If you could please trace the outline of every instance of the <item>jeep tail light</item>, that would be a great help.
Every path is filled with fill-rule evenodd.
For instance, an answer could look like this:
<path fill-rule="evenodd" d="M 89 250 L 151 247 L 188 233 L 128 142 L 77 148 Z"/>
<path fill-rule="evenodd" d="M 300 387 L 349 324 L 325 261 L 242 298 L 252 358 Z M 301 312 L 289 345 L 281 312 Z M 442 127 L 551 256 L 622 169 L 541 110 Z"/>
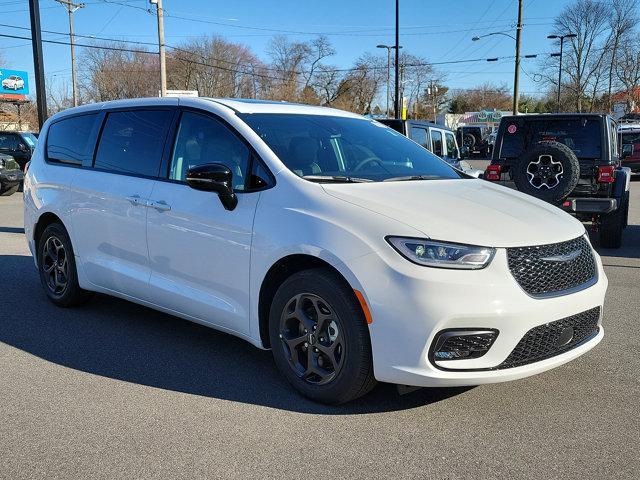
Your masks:
<path fill-rule="evenodd" d="M 598 169 L 598 177 L 597 179 L 598 183 L 612 183 L 615 181 L 614 174 L 615 166 L 599 166 Z"/>
<path fill-rule="evenodd" d="M 489 165 L 486 169 L 484 176 L 484 179 L 490 181 L 499 181 L 501 178 L 501 166 L 499 165 Z"/>

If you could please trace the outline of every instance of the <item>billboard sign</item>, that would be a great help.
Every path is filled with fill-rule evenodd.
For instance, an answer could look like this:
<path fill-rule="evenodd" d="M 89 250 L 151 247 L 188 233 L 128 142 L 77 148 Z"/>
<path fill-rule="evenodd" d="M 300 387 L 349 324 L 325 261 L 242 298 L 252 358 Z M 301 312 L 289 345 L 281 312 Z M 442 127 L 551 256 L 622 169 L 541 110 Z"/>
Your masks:
<path fill-rule="evenodd" d="M 12 96 L 17 95 L 25 96 L 29 94 L 28 73 L 25 71 L 10 70 L 8 69 L 0 68 L 0 95 L 4 94 L 8 94 Z"/>

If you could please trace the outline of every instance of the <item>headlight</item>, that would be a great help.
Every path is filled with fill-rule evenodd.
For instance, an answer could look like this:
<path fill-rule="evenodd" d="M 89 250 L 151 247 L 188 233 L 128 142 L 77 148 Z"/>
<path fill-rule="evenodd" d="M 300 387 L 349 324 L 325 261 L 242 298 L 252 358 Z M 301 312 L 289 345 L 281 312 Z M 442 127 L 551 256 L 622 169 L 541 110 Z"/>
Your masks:
<path fill-rule="evenodd" d="M 5 165 L 5 161 L 4 159 L 0 159 L 0 169 L 4 169 Z"/>
<path fill-rule="evenodd" d="M 424 266 L 455 269 L 482 269 L 490 263 L 495 253 L 494 248 L 442 242 L 423 239 L 390 236 L 385 239 L 403 256 L 412 262 Z"/>

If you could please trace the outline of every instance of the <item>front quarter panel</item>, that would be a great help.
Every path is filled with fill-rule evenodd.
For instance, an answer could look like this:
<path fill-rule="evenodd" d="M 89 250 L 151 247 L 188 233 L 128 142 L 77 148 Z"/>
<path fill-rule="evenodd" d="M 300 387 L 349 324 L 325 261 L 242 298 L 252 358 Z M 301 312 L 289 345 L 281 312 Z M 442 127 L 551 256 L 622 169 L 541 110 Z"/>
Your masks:
<path fill-rule="evenodd" d="M 366 300 L 367 296 L 358 277 L 353 273 L 350 263 L 355 259 L 383 249 L 390 249 L 384 238 L 390 234 L 422 237 L 422 233 L 402 223 L 335 198 L 327 194 L 320 184 L 304 181 L 287 170 L 278 175 L 276 187 L 262 193 L 255 217 L 251 264 L 251 335 L 256 341 L 260 341 L 258 312 L 259 294 L 262 283 L 269 269 L 281 259 L 290 255 L 303 254 L 320 258 L 340 272 L 352 288 L 361 290 Z"/>

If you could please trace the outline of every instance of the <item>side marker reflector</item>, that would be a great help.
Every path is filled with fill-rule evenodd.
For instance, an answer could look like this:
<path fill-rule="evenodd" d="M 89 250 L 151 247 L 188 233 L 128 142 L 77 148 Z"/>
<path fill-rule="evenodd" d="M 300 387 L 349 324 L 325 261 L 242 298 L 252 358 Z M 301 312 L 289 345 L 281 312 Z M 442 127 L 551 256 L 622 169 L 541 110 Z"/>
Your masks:
<path fill-rule="evenodd" d="M 373 320 L 369 308 L 363 295 L 360 291 L 354 289 L 354 292 L 360 304 L 364 314 L 367 324 L 372 324 Z"/>

